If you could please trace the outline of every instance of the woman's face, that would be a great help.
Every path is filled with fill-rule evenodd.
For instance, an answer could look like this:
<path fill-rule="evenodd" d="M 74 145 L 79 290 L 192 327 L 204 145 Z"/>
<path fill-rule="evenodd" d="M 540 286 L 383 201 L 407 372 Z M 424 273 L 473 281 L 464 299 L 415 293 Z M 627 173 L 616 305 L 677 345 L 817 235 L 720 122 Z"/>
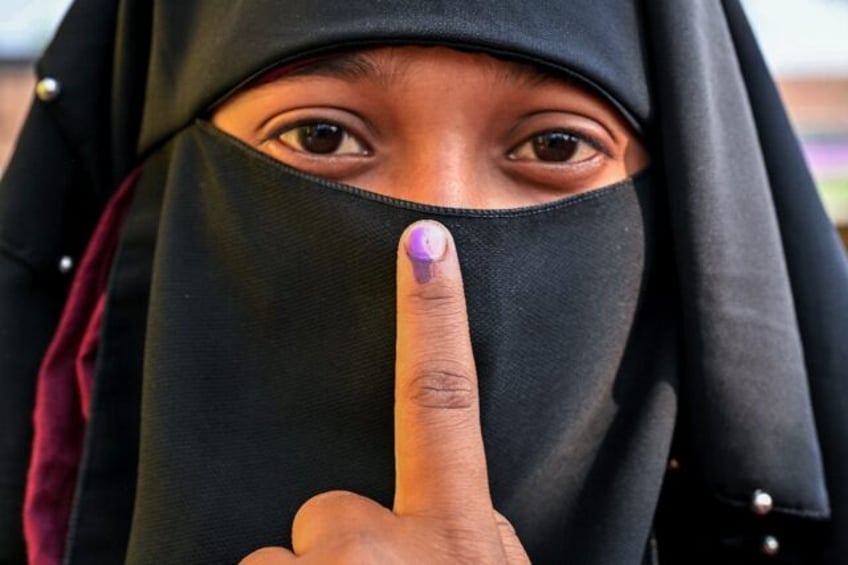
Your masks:
<path fill-rule="evenodd" d="M 386 47 L 322 59 L 236 94 L 217 109 L 212 120 L 217 127 L 285 164 L 305 172 L 395 198 L 439 206 L 470 208 L 512 208 L 542 203 L 609 185 L 641 170 L 649 160 L 645 148 L 619 113 L 603 100 L 580 87 L 526 65 L 501 61 L 490 56 L 432 47 Z"/>

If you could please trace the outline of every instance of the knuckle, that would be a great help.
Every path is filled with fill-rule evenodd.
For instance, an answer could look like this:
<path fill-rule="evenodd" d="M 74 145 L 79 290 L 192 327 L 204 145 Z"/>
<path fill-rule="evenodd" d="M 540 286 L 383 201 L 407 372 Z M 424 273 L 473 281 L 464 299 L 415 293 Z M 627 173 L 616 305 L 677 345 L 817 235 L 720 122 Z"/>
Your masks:
<path fill-rule="evenodd" d="M 507 557 L 507 562 L 511 565 L 522 565 L 530 563 L 529 558 L 520 540 L 514 527 L 508 519 L 495 510 L 495 519 L 500 535 L 502 545 Z"/>
<path fill-rule="evenodd" d="M 359 497 L 359 496 L 349 491 L 335 490 L 321 493 L 313 496 L 304 503 L 301 508 L 321 508 L 342 503 L 347 503 Z"/>
<path fill-rule="evenodd" d="M 338 513 L 344 508 L 348 508 L 359 500 L 359 496 L 353 493 L 345 491 L 329 491 L 313 496 L 301 505 L 296 514 L 294 520 L 294 524 L 308 523 L 322 520 L 327 515 L 332 515 Z"/>
<path fill-rule="evenodd" d="M 386 518 L 390 511 L 370 499 L 348 491 L 330 491 L 312 497 L 300 507 L 294 518 L 292 529 L 292 543 L 296 553 L 308 552 L 310 548 L 331 546 L 336 547 L 349 546 L 352 550 L 357 544 L 366 547 L 380 545 L 372 540 L 387 525 Z"/>
<path fill-rule="evenodd" d="M 495 520 L 498 527 L 503 531 L 513 534 L 515 533 L 515 529 L 509 520 L 499 512 L 495 511 Z"/>
<path fill-rule="evenodd" d="M 473 378 L 467 368 L 459 366 L 427 364 L 414 370 L 408 386 L 408 397 L 413 404 L 424 408 L 451 409 L 464 409 L 471 408 L 477 402 L 477 393 Z"/>

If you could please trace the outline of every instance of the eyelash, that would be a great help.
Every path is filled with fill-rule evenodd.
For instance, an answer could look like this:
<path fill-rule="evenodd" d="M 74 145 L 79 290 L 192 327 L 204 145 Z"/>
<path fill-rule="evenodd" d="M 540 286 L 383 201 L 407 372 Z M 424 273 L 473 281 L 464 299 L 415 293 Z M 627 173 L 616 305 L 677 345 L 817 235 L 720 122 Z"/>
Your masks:
<path fill-rule="evenodd" d="M 581 149 L 580 145 L 592 149 L 597 153 L 601 153 L 608 157 L 612 157 L 611 153 L 605 145 L 598 140 L 583 133 L 561 128 L 555 128 L 541 131 L 536 133 L 525 139 L 513 148 L 507 155 L 508 158 L 515 161 L 537 161 L 543 163 L 571 163 L 573 158 Z M 570 153 L 567 158 L 546 160 L 541 158 L 537 151 L 539 148 L 535 143 L 544 136 L 559 136 L 568 142 L 577 144 Z M 518 156 L 521 149 L 528 146 L 532 146 L 531 150 L 538 159 L 522 159 Z M 575 161 L 574 164 L 590 160 L 594 155 Z"/>
<path fill-rule="evenodd" d="M 360 137 L 350 132 L 349 128 L 330 120 L 312 120 L 301 120 L 292 124 L 288 124 L 273 131 L 263 142 L 275 142 L 285 145 L 290 149 L 311 156 L 320 156 L 326 158 L 356 156 L 369 156 L 372 150 Z M 576 131 L 560 128 L 554 128 L 535 133 L 510 149 L 506 157 L 513 161 L 536 161 L 542 163 L 567 163 L 580 149 L 580 143 L 608 157 L 612 157 L 610 150 L 601 142 L 595 138 Z M 579 144 L 567 158 L 558 160 L 554 159 L 550 160 L 539 158 L 536 148 L 531 146 L 531 151 L 536 154 L 537 159 L 524 159 L 519 156 L 523 148 L 535 142 L 543 136 L 556 135 L 563 136 L 567 141 Z M 302 135 L 309 135 L 308 128 L 315 130 L 322 127 L 334 130 L 343 136 L 336 145 L 331 147 L 328 151 L 313 151 L 305 150 L 294 143 L 285 141 L 284 136 L 294 134 L 302 138 L 298 142 L 301 146 L 303 142 Z M 357 152 L 334 153 L 347 141 L 354 141 L 361 148 Z M 576 162 L 578 163 L 591 159 L 591 156 L 580 160 Z"/>
<path fill-rule="evenodd" d="M 312 156 L 336 157 L 345 156 L 350 156 L 352 153 L 334 154 L 338 147 L 326 152 L 310 151 L 301 149 L 283 140 L 283 137 L 288 134 L 302 134 L 309 128 L 316 129 L 322 127 L 334 128 L 341 132 L 344 137 L 340 141 L 341 144 L 348 140 L 353 140 L 363 149 L 352 155 L 359 156 L 367 156 L 371 154 L 371 148 L 357 135 L 351 132 L 349 128 L 336 122 L 329 120 L 316 120 L 312 119 L 299 121 L 292 124 L 288 124 L 275 130 L 262 142 L 276 142 L 286 146 L 295 151 Z"/>

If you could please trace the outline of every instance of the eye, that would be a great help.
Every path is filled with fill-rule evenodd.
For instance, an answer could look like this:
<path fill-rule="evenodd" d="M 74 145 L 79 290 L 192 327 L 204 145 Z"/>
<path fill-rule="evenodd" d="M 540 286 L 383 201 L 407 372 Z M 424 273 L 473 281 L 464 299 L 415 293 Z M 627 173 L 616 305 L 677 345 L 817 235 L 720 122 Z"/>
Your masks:
<path fill-rule="evenodd" d="M 599 153 L 608 153 L 601 144 L 566 131 L 560 130 L 551 130 L 536 134 L 523 142 L 510 151 L 508 157 L 513 160 L 532 161 L 540 161 L 554 163 L 576 163 L 588 160 Z"/>
<path fill-rule="evenodd" d="M 331 122 L 312 122 L 289 126 L 275 133 L 273 137 L 291 149 L 299 152 L 317 155 L 338 156 L 361 155 L 369 155 L 369 150 L 365 144 L 343 127 Z"/>

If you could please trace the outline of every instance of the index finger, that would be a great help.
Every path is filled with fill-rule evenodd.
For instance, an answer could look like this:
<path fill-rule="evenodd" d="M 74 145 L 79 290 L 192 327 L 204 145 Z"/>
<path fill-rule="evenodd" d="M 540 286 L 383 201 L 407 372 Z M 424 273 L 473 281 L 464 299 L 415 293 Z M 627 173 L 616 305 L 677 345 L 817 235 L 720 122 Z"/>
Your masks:
<path fill-rule="evenodd" d="M 394 511 L 399 514 L 425 513 L 491 520 L 492 510 L 480 424 L 477 376 L 472 352 L 461 273 L 454 243 L 447 229 L 437 222 L 423 221 L 410 225 L 401 237 L 397 268 L 397 332 L 395 404 L 395 447 L 397 480 Z"/>

